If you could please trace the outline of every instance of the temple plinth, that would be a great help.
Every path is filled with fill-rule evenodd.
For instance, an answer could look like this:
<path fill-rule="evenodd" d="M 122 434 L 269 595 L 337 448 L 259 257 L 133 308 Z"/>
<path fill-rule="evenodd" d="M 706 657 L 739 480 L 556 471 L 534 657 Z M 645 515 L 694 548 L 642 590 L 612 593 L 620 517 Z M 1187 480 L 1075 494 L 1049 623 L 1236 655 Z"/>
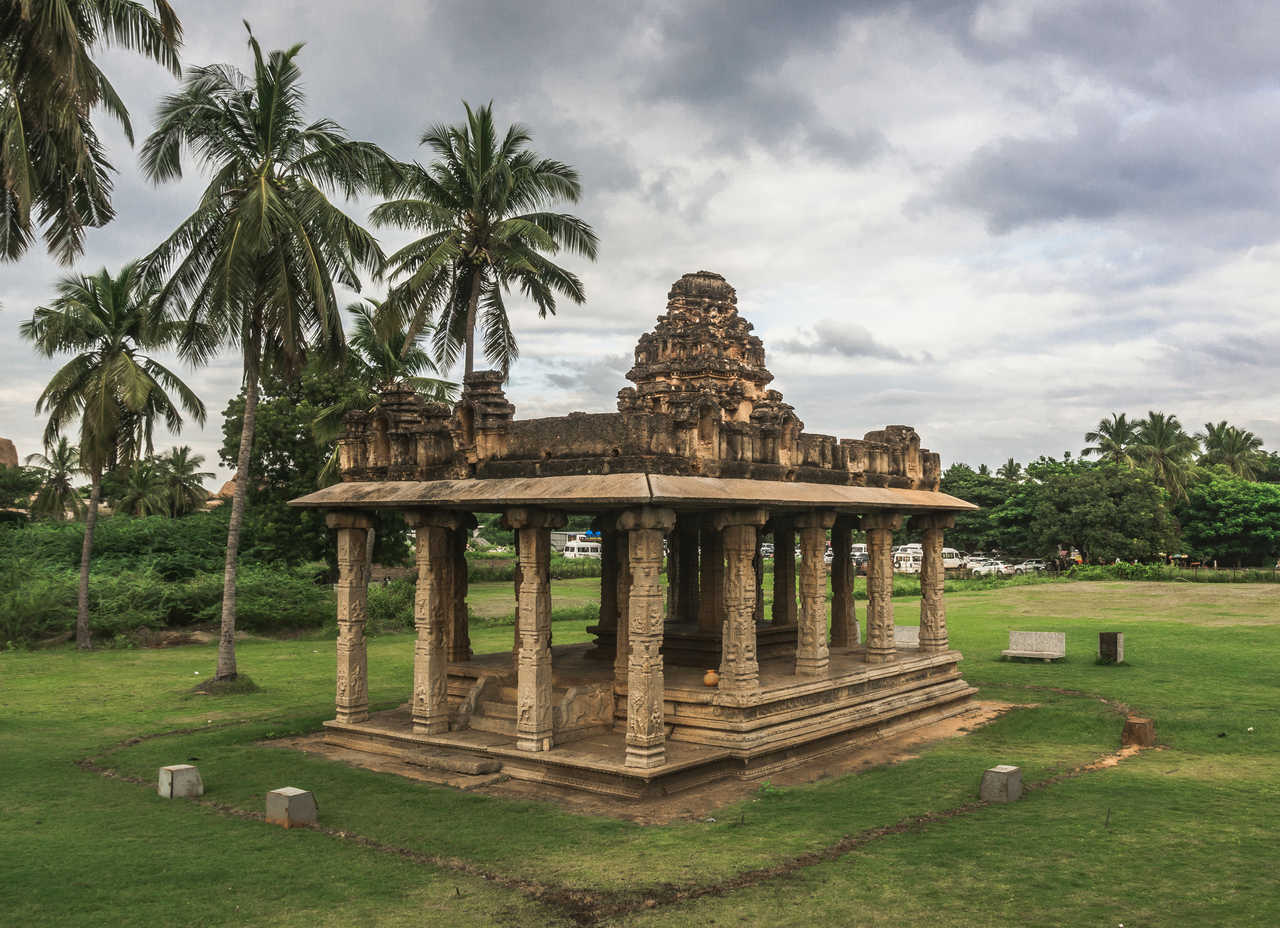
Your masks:
<path fill-rule="evenodd" d="M 326 724 L 328 741 L 411 758 L 438 748 L 499 758 L 510 776 L 633 798 L 727 777 L 755 778 L 839 747 L 962 712 L 974 690 L 961 677 L 947 637 L 941 555 L 944 530 L 973 505 L 939 492 L 940 461 L 908 426 L 890 425 L 851 440 L 810 433 L 772 384 L 762 343 L 738 312 L 736 291 L 720 276 L 703 270 L 677 280 L 654 330 L 642 336 L 615 411 L 520 421 L 495 372 L 474 372 L 454 408 L 425 401 L 406 385 L 391 385 L 375 410 L 348 414 L 339 447 L 342 482 L 292 502 L 327 511 L 339 548 L 336 718 Z M 369 715 L 364 627 L 370 513 L 403 512 L 417 534 L 414 682 L 405 707 Z M 465 544 L 477 513 L 500 513 L 516 539 L 513 648 L 494 654 L 473 654 L 467 629 Z M 550 532 L 583 513 L 602 534 L 600 617 L 588 644 L 554 645 L 551 634 Z M 894 644 L 891 545 L 904 524 L 923 535 L 921 622 L 918 648 Z M 860 533 L 867 543 L 865 634 L 859 623 L 852 544 Z"/>

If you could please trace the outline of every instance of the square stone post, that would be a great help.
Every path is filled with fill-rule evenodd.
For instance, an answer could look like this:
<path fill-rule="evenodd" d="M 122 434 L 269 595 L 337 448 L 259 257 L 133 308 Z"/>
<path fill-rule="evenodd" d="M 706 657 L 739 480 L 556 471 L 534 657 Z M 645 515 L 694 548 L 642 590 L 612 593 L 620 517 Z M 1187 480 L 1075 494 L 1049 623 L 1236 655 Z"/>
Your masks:
<path fill-rule="evenodd" d="M 945 572 L 942 555 L 943 541 L 943 530 L 954 526 L 954 515 L 935 513 L 912 518 L 913 527 L 923 530 L 922 555 L 920 578 L 921 588 L 921 610 L 919 640 L 920 651 L 928 652 L 946 651 L 949 647 L 949 636 L 946 623 L 944 594 Z"/>
<path fill-rule="evenodd" d="M 831 568 L 832 605 L 831 618 L 831 647 L 852 648 L 860 643 L 859 627 L 855 608 L 854 587 L 855 572 L 853 568 L 851 534 L 858 523 L 856 517 L 841 515 L 834 520 L 831 532 L 833 558 Z"/>
<path fill-rule="evenodd" d="M 625 511 L 618 520 L 618 528 L 628 534 L 628 555 L 631 577 L 628 613 L 629 634 L 627 688 L 628 694 L 625 766 L 651 768 L 665 765 L 664 676 L 661 649 L 663 637 L 664 614 L 660 575 L 663 552 L 663 537 L 675 524 L 675 512 L 654 506 Z"/>
<path fill-rule="evenodd" d="M 752 566 L 755 578 L 755 590 L 753 614 L 753 620 L 757 626 L 764 623 L 763 570 L 763 558 L 760 546 L 760 533 L 757 529 L 755 547 L 752 562 Z"/>
<path fill-rule="evenodd" d="M 742 702 L 751 702 L 759 694 L 759 675 L 755 615 L 757 582 L 754 565 L 759 529 L 765 522 L 768 514 L 762 509 L 722 511 L 714 516 L 714 524 L 722 531 L 727 557 L 727 565 L 724 583 L 724 614 L 723 618 L 719 691 Z"/>
<path fill-rule="evenodd" d="M 538 752 L 550 750 L 553 744 L 553 682 L 550 643 L 551 629 L 550 564 L 550 530 L 564 526 L 566 520 L 563 513 L 521 507 L 505 512 L 506 520 L 518 534 L 520 577 L 517 623 L 520 646 L 517 658 L 517 700 L 516 749 Z"/>
<path fill-rule="evenodd" d="M 812 511 L 798 515 L 794 523 L 799 532 L 802 557 L 800 572 L 800 606 L 795 668 L 796 676 L 826 676 L 829 671 L 829 657 L 826 600 L 826 567 L 824 559 L 826 531 L 833 523 L 835 514 L 828 511 Z"/>
<path fill-rule="evenodd" d="M 868 590 L 866 659 L 868 663 L 882 663 L 892 661 L 895 657 L 892 587 L 893 579 L 892 554 L 893 531 L 902 527 L 902 518 L 900 514 L 888 512 L 874 512 L 863 516 L 863 526 L 866 531 L 868 548 L 867 579 Z"/>
<path fill-rule="evenodd" d="M 338 636 L 336 647 L 336 720 L 342 722 L 360 722 L 368 719 L 367 652 L 365 634 L 367 618 L 367 591 L 369 579 L 368 552 L 372 519 L 363 513 L 333 512 L 326 515 L 326 524 L 337 531 L 338 581 L 336 587 Z"/>
<path fill-rule="evenodd" d="M 792 516 L 775 515 L 772 520 L 774 547 L 773 569 L 774 579 L 772 614 L 772 624 L 776 626 L 794 625 L 797 621 L 796 590 L 795 538 Z"/>
<path fill-rule="evenodd" d="M 678 622 L 692 625 L 698 622 L 700 613 L 699 592 L 699 540 L 698 517 L 694 512 L 677 515 L 676 529 L 671 538 L 675 543 L 673 550 L 678 556 L 676 609 L 671 616 Z"/>
<path fill-rule="evenodd" d="M 468 513 L 456 513 L 459 525 L 449 532 L 449 562 L 452 597 L 450 607 L 450 617 L 446 627 L 445 647 L 448 660 L 454 662 L 470 661 L 472 655 L 469 636 L 469 619 L 467 607 L 467 599 L 469 584 L 466 550 L 471 529 L 477 524 L 474 516 Z"/>
<path fill-rule="evenodd" d="M 416 532 L 417 556 L 417 576 L 414 610 L 414 621 L 417 634 L 414 653 L 411 713 L 414 733 L 439 734 L 449 730 L 449 710 L 447 698 L 448 656 L 446 641 L 454 615 L 456 567 L 454 563 L 456 545 L 452 537 L 459 524 L 458 514 L 442 511 L 420 511 L 407 514 L 406 519 Z"/>
<path fill-rule="evenodd" d="M 617 629 L 618 558 L 618 540 L 619 534 L 614 528 L 598 524 L 598 519 L 596 527 L 601 536 L 601 575 L 600 598 L 600 615 L 598 624 L 601 629 Z"/>
<path fill-rule="evenodd" d="M 720 530 L 716 528 L 711 518 L 704 516 L 700 528 L 701 537 L 698 624 L 701 631 L 714 633 L 720 629 L 723 620 L 724 544 Z"/>

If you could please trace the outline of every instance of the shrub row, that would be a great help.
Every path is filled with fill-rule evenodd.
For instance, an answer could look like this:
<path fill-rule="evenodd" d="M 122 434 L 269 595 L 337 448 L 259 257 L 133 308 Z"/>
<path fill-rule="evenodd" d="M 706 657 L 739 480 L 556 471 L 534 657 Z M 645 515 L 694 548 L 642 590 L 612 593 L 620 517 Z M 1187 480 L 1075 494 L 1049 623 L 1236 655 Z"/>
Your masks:
<path fill-rule="evenodd" d="M 1109 565 L 1077 565 L 1066 572 L 1070 579 L 1086 581 L 1119 580 L 1144 581 L 1170 581 L 1216 583 L 1241 582 L 1280 582 L 1280 571 L 1268 568 L 1218 569 L 1203 568 L 1191 569 L 1158 564 L 1140 564 L 1121 563 Z"/>

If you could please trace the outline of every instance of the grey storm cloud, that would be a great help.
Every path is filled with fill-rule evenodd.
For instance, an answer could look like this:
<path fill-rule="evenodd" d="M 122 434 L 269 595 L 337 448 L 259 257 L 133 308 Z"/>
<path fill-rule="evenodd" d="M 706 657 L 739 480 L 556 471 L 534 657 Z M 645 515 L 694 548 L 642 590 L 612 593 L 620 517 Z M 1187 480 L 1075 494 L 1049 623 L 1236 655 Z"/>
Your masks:
<path fill-rule="evenodd" d="M 774 343 L 774 347 L 780 351 L 801 354 L 820 354 L 835 355 L 846 358 L 869 358 L 890 361 L 904 362 L 929 359 L 927 355 L 920 358 L 914 357 L 876 339 L 868 328 L 859 324 L 822 318 L 813 324 L 811 330 L 800 337 L 780 340 Z"/>

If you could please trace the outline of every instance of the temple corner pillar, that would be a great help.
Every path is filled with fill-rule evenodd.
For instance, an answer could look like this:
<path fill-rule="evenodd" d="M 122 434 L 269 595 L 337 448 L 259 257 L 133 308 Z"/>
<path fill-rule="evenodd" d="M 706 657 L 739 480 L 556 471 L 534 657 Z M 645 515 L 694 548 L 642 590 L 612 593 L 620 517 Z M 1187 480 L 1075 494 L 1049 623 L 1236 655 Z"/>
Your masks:
<path fill-rule="evenodd" d="M 799 572 L 800 602 L 797 637 L 795 671 L 797 676 L 817 677 L 828 675 L 830 665 L 827 627 L 825 546 L 826 531 L 834 522 L 835 514 L 829 511 L 817 510 L 799 514 L 793 522 L 799 534 L 802 558 Z"/>
<path fill-rule="evenodd" d="M 892 554 L 893 532 L 902 527 L 902 517 L 899 513 L 878 511 L 863 515 L 863 526 L 866 532 L 868 549 L 867 576 L 868 602 L 866 659 L 868 663 L 885 663 L 894 660 L 896 656 L 892 594 L 893 575 Z"/>
<path fill-rule="evenodd" d="M 326 514 L 326 525 L 337 532 L 338 581 L 336 585 L 337 619 L 335 718 L 341 722 L 360 722 L 368 719 L 369 713 L 365 627 L 367 620 L 367 595 L 369 579 L 369 551 L 370 535 L 373 525 L 371 517 L 364 513 L 341 511 Z"/>
<path fill-rule="evenodd" d="M 954 527 L 954 515 L 943 513 L 932 513 L 912 518 L 912 525 L 922 531 L 921 590 L 921 612 L 919 638 L 919 647 L 922 652 L 941 652 L 949 649 L 949 634 L 946 623 L 944 588 L 945 584 L 945 568 L 943 562 L 943 530 Z"/>
<path fill-rule="evenodd" d="M 748 703 L 759 698 L 759 672 L 756 630 L 756 606 L 757 582 L 755 566 L 759 531 L 768 517 L 763 508 L 718 512 L 714 518 L 714 525 L 723 538 L 727 563 L 724 578 L 724 606 L 718 691 L 735 702 Z"/>
<path fill-rule="evenodd" d="M 456 546 L 454 535 L 461 523 L 458 514 L 446 511 L 422 510 L 406 513 L 406 520 L 415 531 L 417 575 L 414 604 L 414 621 L 416 632 L 413 666 L 413 687 L 410 707 L 413 731 L 417 734 L 436 735 L 449 730 L 449 708 L 447 699 L 448 647 L 456 604 Z"/>

